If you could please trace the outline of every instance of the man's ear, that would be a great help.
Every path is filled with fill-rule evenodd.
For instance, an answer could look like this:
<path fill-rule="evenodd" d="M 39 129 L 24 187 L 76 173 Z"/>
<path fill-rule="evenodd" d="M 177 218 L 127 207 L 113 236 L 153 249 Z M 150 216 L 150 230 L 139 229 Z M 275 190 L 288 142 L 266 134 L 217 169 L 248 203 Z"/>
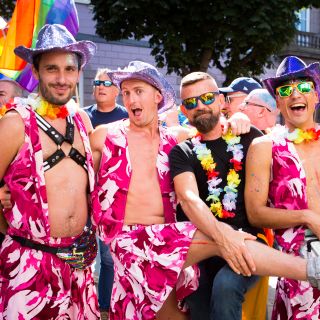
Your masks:
<path fill-rule="evenodd" d="M 224 107 L 225 101 L 225 97 L 224 95 L 220 93 L 217 98 L 218 104 L 217 104 L 219 107 L 221 113 L 221 109 Z"/>
<path fill-rule="evenodd" d="M 258 118 L 262 118 L 263 116 L 269 112 L 266 108 L 258 108 L 257 118 L 258 116 Z"/>
<path fill-rule="evenodd" d="M 39 80 L 39 74 L 37 70 L 35 68 L 33 64 L 32 66 L 32 72 L 33 76 L 37 79 L 35 80 Z"/>
<path fill-rule="evenodd" d="M 163 97 L 159 90 L 156 89 L 155 99 L 155 103 L 158 104 L 163 100 Z"/>
<path fill-rule="evenodd" d="M 314 91 L 315 95 L 315 102 L 316 104 L 319 103 L 319 96 L 317 91 L 316 90 Z"/>

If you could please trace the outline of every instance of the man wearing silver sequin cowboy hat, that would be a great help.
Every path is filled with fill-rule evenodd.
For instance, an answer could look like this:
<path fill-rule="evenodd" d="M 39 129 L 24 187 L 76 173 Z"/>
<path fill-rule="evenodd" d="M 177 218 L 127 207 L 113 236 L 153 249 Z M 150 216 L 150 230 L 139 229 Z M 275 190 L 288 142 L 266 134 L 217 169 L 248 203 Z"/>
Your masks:
<path fill-rule="evenodd" d="M 175 286 L 180 273 L 184 275 L 183 267 L 186 256 L 195 228 L 186 223 L 175 224 L 175 207 L 173 187 L 169 171 L 168 154 L 176 143 L 187 137 L 190 131 L 179 127 L 175 132 L 158 125 L 158 114 L 168 109 L 174 104 L 175 96 L 173 88 L 159 71 L 150 64 L 140 61 L 132 61 L 125 69 L 108 72 L 109 77 L 121 90 L 124 105 L 128 112 L 129 119 L 98 127 L 91 135 L 92 149 L 96 163 L 100 163 L 93 203 L 94 211 L 93 220 L 99 228 L 99 235 L 104 242 L 109 243 L 115 266 L 115 275 L 110 310 L 110 319 L 152 319 L 163 316 L 176 318 L 177 304 L 171 304 L 171 310 L 160 308 L 170 293 L 170 299 L 174 298 L 175 290 L 171 291 Z M 178 289 L 179 299 L 194 289 L 196 278 L 188 284 L 186 276 Z M 132 251 L 144 253 L 144 246 L 149 248 L 145 255 L 137 257 Z M 164 260 L 157 261 L 157 256 L 159 251 L 163 251 Z M 139 279 L 135 279 L 135 270 L 139 271 Z M 151 239 L 144 236 L 151 233 Z M 136 241 L 139 237 L 142 241 Z"/>
<path fill-rule="evenodd" d="M 80 111 L 72 99 L 81 70 L 95 53 L 96 47 L 91 41 L 77 41 L 63 25 L 54 24 L 43 26 L 39 33 L 35 48 L 18 47 L 14 50 L 17 55 L 31 64 L 35 76 L 39 81 L 39 94 L 26 99 L 15 98 L 8 111 L 0 121 L 0 142 L 1 148 L 0 173 L 11 192 L 12 209 L 7 208 L 2 211 L 7 224 L 1 223 L 1 231 L 7 233 L 0 252 L 1 265 L 0 272 L 0 312 L 4 318 L 16 319 L 21 318 L 54 319 L 62 318 L 75 319 L 98 319 L 99 315 L 96 292 L 90 266 L 96 254 L 95 231 L 89 222 L 89 201 L 94 184 L 94 177 L 91 152 L 87 132 L 91 131 L 90 121 L 85 113 Z"/>
<path fill-rule="evenodd" d="M 319 63 L 313 63 L 307 66 L 300 58 L 293 56 L 288 56 L 282 61 L 274 77 L 263 80 L 264 84 L 270 93 L 275 96 L 277 105 L 285 121 L 285 126 L 276 126 L 269 135 L 256 140 L 252 145 L 247 158 L 247 178 L 246 205 L 253 224 L 259 226 L 265 226 L 275 229 L 275 238 L 281 250 L 292 255 L 300 255 L 303 251 L 305 234 L 306 230 L 311 231 L 319 238 L 320 234 L 320 205 L 319 198 L 320 182 L 316 177 L 320 177 L 320 155 L 319 126 L 314 120 L 314 112 L 319 100 L 320 78 L 320 70 Z M 320 318 L 320 291 L 304 281 L 297 281 L 285 278 L 279 278 L 278 283 L 272 319 L 293 319 Z M 308 264 L 308 274 L 319 274 L 319 264 Z"/>
<path fill-rule="evenodd" d="M 187 226 L 183 229 L 175 226 L 174 195 L 173 188 L 169 171 L 168 154 L 176 142 L 176 138 L 167 129 L 158 125 L 158 113 L 166 110 L 174 104 L 175 97 L 174 90 L 162 74 L 150 64 L 140 61 L 132 61 L 126 68 L 109 72 L 108 74 L 112 82 L 120 88 L 123 98 L 123 103 L 128 112 L 129 119 L 112 123 L 112 126 L 101 125 L 93 132 L 91 137 L 93 154 L 98 156 L 94 161 L 101 164 L 97 176 L 97 186 L 93 201 L 94 211 L 93 220 L 99 227 L 99 235 L 104 242 L 109 243 L 115 266 L 115 273 L 110 310 L 110 319 L 155 319 L 157 313 L 171 290 L 175 285 L 185 259 L 192 229 Z M 146 255 L 136 256 L 132 251 L 139 252 Z M 157 261 L 161 250 L 164 258 Z"/>

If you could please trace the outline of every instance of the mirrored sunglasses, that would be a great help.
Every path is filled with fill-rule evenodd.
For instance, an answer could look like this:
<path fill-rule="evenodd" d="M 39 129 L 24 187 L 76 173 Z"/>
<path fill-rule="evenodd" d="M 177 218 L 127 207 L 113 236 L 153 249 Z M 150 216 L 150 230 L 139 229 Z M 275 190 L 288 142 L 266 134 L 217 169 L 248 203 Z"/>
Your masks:
<path fill-rule="evenodd" d="M 187 98 L 187 99 L 182 100 L 182 104 L 187 110 L 191 110 L 197 107 L 199 99 L 204 105 L 209 105 L 213 103 L 215 100 L 215 95 L 219 94 L 219 92 L 208 92 L 199 96 Z"/>
<path fill-rule="evenodd" d="M 297 83 L 289 84 L 284 85 L 277 88 L 276 89 L 277 94 L 281 97 L 288 97 L 292 95 L 295 88 L 302 94 L 306 94 L 311 92 L 314 88 L 314 86 L 313 82 L 309 81 L 307 82 L 301 82 Z"/>
<path fill-rule="evenodd" d="M 111 81 L 107 80 L 93 80 L 93 84 L 94 86 L 98 86 L 102 85 L 106 87 L 109 87 L 113 85 L 113 83 Z"/>

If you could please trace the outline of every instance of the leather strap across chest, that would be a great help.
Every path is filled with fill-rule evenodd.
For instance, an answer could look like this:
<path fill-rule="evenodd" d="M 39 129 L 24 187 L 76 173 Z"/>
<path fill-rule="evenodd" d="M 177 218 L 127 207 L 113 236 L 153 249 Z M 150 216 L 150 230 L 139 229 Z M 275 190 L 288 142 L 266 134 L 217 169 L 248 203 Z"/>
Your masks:
<path fill-rule="evenodd" d="M 44 172 L 50 169 L 66 157 L 68 157 L 75 161 L 78 165 L 82 166 L 86 171 L 88 170 L 86 162 L 86 158 L 76 149 L 73 147 L 74 137 L 74 131 L 75 131 L 73 118 L 69 115 L 66 119 L 67 124 L 66 127 L 66 132 L 65 137 L 60 133 L 52 126 L 42 117 L 38 114 L 36 114 L 36 118 L 38 126 L 52 139 L 57 146 L 57 150 L 50 156 L 44 161 Z M 67 156 L 61 148 L 61 147 L 64 142 L 70 143 L 71 148 Z"/>

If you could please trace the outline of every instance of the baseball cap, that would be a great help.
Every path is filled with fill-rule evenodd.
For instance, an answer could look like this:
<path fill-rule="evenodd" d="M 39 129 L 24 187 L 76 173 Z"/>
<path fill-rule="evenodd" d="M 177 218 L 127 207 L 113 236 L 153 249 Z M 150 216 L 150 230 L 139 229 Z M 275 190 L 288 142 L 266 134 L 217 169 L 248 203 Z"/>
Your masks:
<path fill-rule="evenodd" d="M 240 92 L 238 91 L 248 94 L 253 90 L 262 88 L 262 87 L 255 79 L 248 77 L 239 77 L 232 81 L 230 85 L 226 87 L 219 88 L 219 91 L 224 94 L 227 93 L 236 92 Z"/>
<path fill-rule="evenodd" d="M 268 110 L 272 111 L 277 109 L 276 104 L 276 102 L 272 95 L 269 93 L 267 89 L 256 89 L 252 91 L 251 91 L 247 97 L 244 100 L 243 104 L 246 105 L 250 106 L 251 105 L 255 105 L 267 108 Z"/>

